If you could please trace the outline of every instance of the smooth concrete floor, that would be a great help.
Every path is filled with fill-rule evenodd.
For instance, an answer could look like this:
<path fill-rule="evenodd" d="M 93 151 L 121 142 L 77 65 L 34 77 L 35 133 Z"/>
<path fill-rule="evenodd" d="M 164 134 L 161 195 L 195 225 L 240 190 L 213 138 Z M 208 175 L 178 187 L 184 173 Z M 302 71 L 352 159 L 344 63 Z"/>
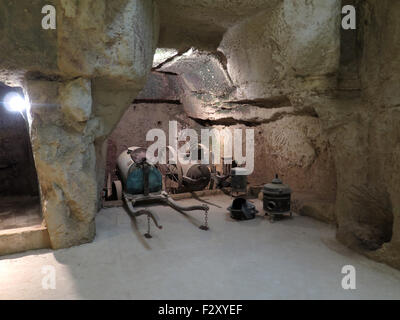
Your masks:
<path fill-rule="evenodd" d="M 134 228 L 129 216 L 120 208 L 103 209 L 97 216 L 97 235 L 94 242 L 77 247 L 55 251 L 47 250 L 34 251 L 0 258 L 0 299 L 7 299 L 400 299 L 400 272 L 385 265 L 374 262 L 347 249 L 336 241 L 332 227 L 306 217 L 296 217 L 272 224 L 261 215 L 254 220 L 241 222 L 233 221 L 226 210 L 231 200 L 225 195 L 204 198 L 223 208 L 210 207 L 210 231 L 203 231 L 197 228 L 202 222 L 202 214 L 196 211 L 185 216 L 167 207 L 156 207 L 165 229 L 153 231 L 154 239 L 145 240 L 142 235 L 146 230 L 146 217 L 137 218 L 138 230 Z M 353 265 L 356 269 L 356 290 L 343 290 L 341 286 L 343 275 L 341 271 L 344 265 Z M 46 290 L 41 287 L 47 265 L 55 269 L 56 290 Z M 181 205 L 199 203 L 192 199 L 180 201 Z M 262 201 L 254 200 L 260 210 Z"/>

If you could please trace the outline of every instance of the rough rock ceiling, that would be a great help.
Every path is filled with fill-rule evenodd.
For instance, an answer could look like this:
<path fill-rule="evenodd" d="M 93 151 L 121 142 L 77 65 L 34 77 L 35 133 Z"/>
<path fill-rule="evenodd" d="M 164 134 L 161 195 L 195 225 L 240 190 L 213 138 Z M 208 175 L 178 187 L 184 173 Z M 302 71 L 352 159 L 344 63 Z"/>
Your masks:
<path fill-rule="evenodd" d="M 232 0 L 228 1 L 224 0 L 156 0 L 159 8 L 161 26 L 160 33 L 159 47 L 183 49 L 193 46 L 204 49 L 213 49 L 217 48 L 225 31 L 234 24 L 243 18 L 251 16 L 263 10 L 269 10 L 284 0 Z"/>

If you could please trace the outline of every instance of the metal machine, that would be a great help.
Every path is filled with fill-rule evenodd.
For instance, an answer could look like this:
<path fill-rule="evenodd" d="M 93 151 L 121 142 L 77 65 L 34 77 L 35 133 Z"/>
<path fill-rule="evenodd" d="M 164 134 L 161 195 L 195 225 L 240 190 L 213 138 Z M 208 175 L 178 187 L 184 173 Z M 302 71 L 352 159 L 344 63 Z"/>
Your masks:
<path fill-rule="evenodd" d="M 110 176 L 108 179 L 107 194 L 114 193 L 117 200 L 122 200 L 126 209 L 130 215 L 136 217 L 142 215 L 147 215 L 148 223 L 148 228 L 145 238 L 151 238 L 150 229 L 150 221 L 153 220 L 156 226 L 160 229 L 163 227 L 159 224 L 159 219 L 156 213 L 152 210 L 148 208 L 143 209 L 139 209 L 134 208 L 135 204 L 142 202 L 160 202 L 170 206 L 178 211 L 186 211 L 203 210 L 205 215 L 204 220 L 204 224 L 200 228 L 203 230 L 208 230 L 208 215 L 209 207 L 205 204 L 186 207 L 181 206 L 171 198 L 167 193 L 163 191 L 162 179 L 162 175 L 157 165 L 149 162 L 146 158 L 146 149 L 139 147 L 131 147 L 120 154 L 117 161 L 118 173 L 120 180 L 114 181 L 111 188 Z"/>
<path fill-rule="evenodd" d="M 168 147 L 169 152 L 177 159 L 176 164 L 172 164 L 158 165 L 170 186 L 171 193 L 191 192 L 203 190 L 209 186 L 212 188 L 213 182 L 212 175 L 215 171 L 215 165 L 207 165 L 199 163 L 188 163 L 181 161 L 176 152 L 172 147 Z M 211 155 L 210 151 L 203 145 L 199 144 L 197 150 L 193 150 L 198 153 L 197 160 L 203 159 L 202 155 Z M 190 160 L 190 153 L 188 152 L 185 156 L 186 160 Z"/>
<path fill-rule="evenodd" d="M 229 210 L 231 214 L 231 218 L 237 220 L 247 220 L 254 219 L 256 215 L 258 212 L 254 204 L 251 203 L 244 198 L 235 198 L 232 203 L 233 204 L 229 207 L 228 208 L 228 212 Z"/>
<path fill-rule="evenodd" d="M 247 170 L 243 168 L 236 167 L 231 169 L 231 194 L 233 195 L 234 191 L 238 194 L 241 192 L 246 194 L 247 192 L 247 179 L 248 173 L 247 175 Z"/>

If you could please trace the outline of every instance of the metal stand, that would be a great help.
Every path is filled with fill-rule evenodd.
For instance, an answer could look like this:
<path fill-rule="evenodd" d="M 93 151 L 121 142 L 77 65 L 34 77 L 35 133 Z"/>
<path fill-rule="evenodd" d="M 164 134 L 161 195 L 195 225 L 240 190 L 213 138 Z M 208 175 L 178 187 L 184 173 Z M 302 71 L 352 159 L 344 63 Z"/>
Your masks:
<path fill-rule="evenodd" d="M 143 235 L 148 239 L 152 238 L 150 231 L 150 218 L 151 217 L 147 216 L 148 228 L 148 230 L 146 234 Z"/>
<path fill-rule="evenodd" d="M 283 217 L 284 217 L 288 214 L 289 214 L 289 218 L 292 219 L 293 219 L 293 214 L 291 210 L 290 212 L 278 213 L 279 214 L 267 213 L 269 212 L 265 213 L 269 216 L 269 219 L 270 223 L 274 223 L 276 220 L 276 216 Z"/>
<path fill-rule="evenodd" d="M 271 214 L 270 213 L 269 218 L 270 223 L 274 223 L 275 222 L 275 218 L 273 214 Z"/>
<path fill-rule="evenodd" d="M 205 231 L 209 230 L 208 221 L 208 210 L 205 211 L 204 221 L 204 225 L 203 225 L 199 227 L 200 229 Z"/>
<path fill-rule="evenodd" d="M 203 225 L 199 227 L 200 229 L 205 231 L 209 230 L 208 221 L 208 216 L 209 206 L 205 204 L 185 207 L 179 205 L 171 198 L 166 194 L 165 195 L 165 203 L 172 207 L 173 208 L 179 211 L 186 211 L 203 210 L 204 212 L 204 225 Z"/>
<path fill-rule="evenodd" d="M 201 230 L 209 230 L 208 221 L 208 214 L 209 208 L 206 204 L 190 206 L 185 207 L 180 205 L 170 197 L 166 192 L 156 193 L 150 193 L 147 195 L 134 195 L 123 192 L 123 199 L 130 214 L 135 217 L 140 216 L 146 214 L 148 222 L 148 230 L 144 237 L 149 239 L 152 238 L 150 231 L 150 221 L 152 220 L 159 229 L 162 229 L 162 227 L 159 223 L 159 219 L 157 215 L 149 209 L 134 210 L 134 205 L 138 202 L 145 201 L 160 202 L 170 206 L 174 209 L 178 211 L 186 211 L 203 210 L 205 215 L 204 218 L 205 224 L 200 227 Z"/>
<path fill-rule="evenodd" d="M 156 213 L 153 212 L 148 209 L 144 209 L 136 210 L 133 208 L 133 204 L 132 202 L 130 207 L 129 203 L 130 199 L 127 197 L 125 193 L 123 195 L 123 200 L 125 204 L 125 207 L 128 212 L 130 216 L 135 218 L 142 215 L 147 215 L 148 229 L 147 233 L 144 236 L 147 238 L 152 238 L 150 231 L 150 220 L 152 219 L 158 229 L 162 229 L 163 228 L 159 223 L 159 219 Z"/>

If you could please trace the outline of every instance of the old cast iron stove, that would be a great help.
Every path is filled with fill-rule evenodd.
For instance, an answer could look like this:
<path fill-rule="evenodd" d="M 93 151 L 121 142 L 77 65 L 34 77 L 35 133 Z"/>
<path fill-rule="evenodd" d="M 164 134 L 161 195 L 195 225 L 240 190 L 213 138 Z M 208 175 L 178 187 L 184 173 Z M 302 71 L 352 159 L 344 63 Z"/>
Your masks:
<path fill-rule="evenodd" d="M 277 174 L 274 180 L 270 183 L 265 185 L 263 189 L 263 208 L 270 217 L 270 221 L 273 222 L 276 216 L 282 216 L 288 213 L 292 218 L 291 205 L 291 194 L 292 192 L 289 186 L 283 184 Z"/>

